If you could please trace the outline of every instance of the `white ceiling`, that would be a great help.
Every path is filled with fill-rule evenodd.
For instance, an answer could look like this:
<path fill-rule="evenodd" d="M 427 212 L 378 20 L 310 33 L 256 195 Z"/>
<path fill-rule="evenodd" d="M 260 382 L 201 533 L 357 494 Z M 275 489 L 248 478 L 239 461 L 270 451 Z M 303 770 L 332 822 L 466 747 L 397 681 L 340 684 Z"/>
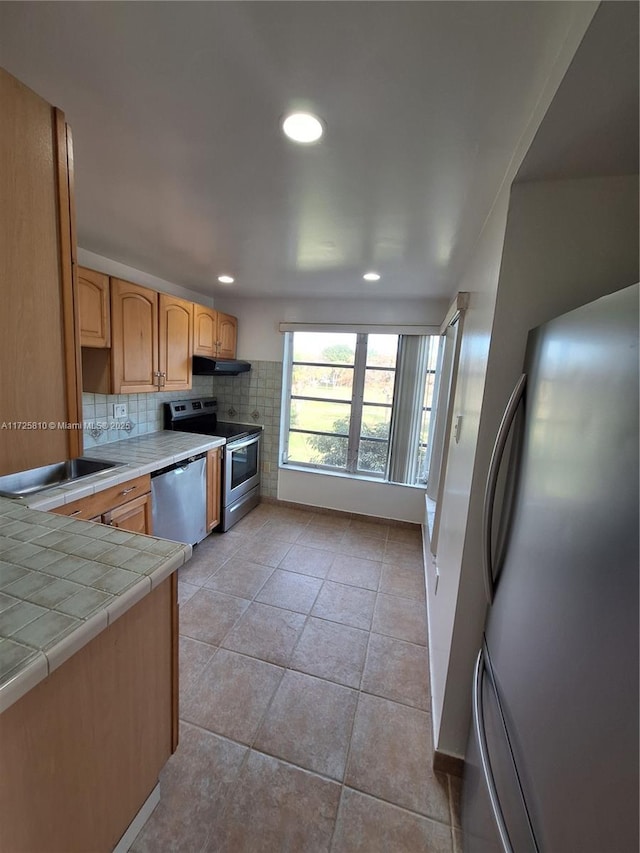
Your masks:
<path fill-rule="evenodd" d="M 112 2 L 0 3 L 0 64 L 65 111 L 74 133 L 79 244 L 86 249 L 209 295 L 227 292 L 215 280 L 223 272 L 235 275 L 234 295 L 437 297 L 451 295 L 495 198 L 516 146 L 565 39 L 577 4 L 572 2 Z M 315 147 L 294 147 L 279 132 L 279 117 L 299 105 L 314 109 L 327 124 L 325 139 Z M 384 276 L 378 284 L 363 283 L 361 274 L 372 267 Z"/>

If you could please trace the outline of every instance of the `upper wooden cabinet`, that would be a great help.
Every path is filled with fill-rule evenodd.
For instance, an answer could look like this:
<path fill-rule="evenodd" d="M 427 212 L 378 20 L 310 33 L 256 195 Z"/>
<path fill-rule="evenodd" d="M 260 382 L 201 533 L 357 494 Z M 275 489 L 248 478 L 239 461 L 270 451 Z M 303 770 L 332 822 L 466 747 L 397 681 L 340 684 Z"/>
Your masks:
<path fill-rule="evenodd" d="M 160 389 L 169 391 L 190 389 L 192 385 L 193 325 L 194 304 L 166 294 L 159 294 L 159 355 Z"/>
<path fill-rule="evenodd" d="M 151 392 L 160 390 L 177 391 L 190 389 L 192 384 L 193 326 L 193 303 L 122 280 L 111 278 L 111 349 L 82 349 L 83 385 L 85 391 L 106 394 L 122 394 Z"/>
<path fill-rule="evenodd" d="M 192 386 L 192 355 L 232 359 L 236 357 L 237 318 L 185 300 L 91 270 L 80 268 L 78 277 L 82 356 L 83 391 L 104 394 L 144 393 L 161 390 L 174 391 L 189 390 Z"/>
<path fill-rule="evenodd" d="M 217 337 L 218 347 L 217 356 L 221 358 L 236 358 L 237 332 L 237 318 L 231 315 L 218 312 L 217 325 Z"/>
<path fill-rule="evenodd" d="M 160 383 L 159 356 L 158 292 L 118 279 L 111 279 L 111 314 L 112 336 L 111 361 L 111 393 L 119 394 L 148 392 L 158 390 Z"/>
<path fill-rule="evenodd" d="M 75 239 L 73 189 L 73 158 L 70 132 L 63 114 L 6 72 L 0 68 L 0 246 L 0 276 L 2 303 L 0 314 L 0 362 L 3 371 L 0 386 L 0 421 L 17 426 L 2 429 L 0 445 L 0 475 L 74 458 L 82 453 L 82 430 L 64 428 L 63 423 L 76 423 L 80 420 L 79 377 L 79 353 L 74 288 Z M 45 428 L 20 428 L 20 425 L 45 424 Z"/>
<path fill-rule="evenodd" d="M 211 308 L 196 304 L 194 319 L 194 355 L 224 358 L 236 358 L 237 330 L 237 317 L 219 312 Z"/>
<path fill-rule="evenodd" d="M 194 355 L 214 357 L 217 355 L 217 312 L 213 309 L 202 305 L 196 304 L 194 307 Z"/>
<path fill-rule="evenodd" d="M 80 346 L 103 348 L 111 346 L 110 317 L 110 302 L 109 279 L 107 275 L 91 270 L 79 267 L 77 271 L 77 277 L 80 323 Z"/>

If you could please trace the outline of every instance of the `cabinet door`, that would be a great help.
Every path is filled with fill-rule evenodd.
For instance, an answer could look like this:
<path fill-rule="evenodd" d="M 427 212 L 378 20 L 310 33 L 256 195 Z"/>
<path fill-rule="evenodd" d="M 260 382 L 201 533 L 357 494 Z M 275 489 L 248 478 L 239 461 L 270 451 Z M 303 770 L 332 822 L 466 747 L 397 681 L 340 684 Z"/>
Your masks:
<path fill-rule="evenodd" d="M 217 338 L 218 344 L 218 350 L 217 355 L 221 358 L 236 358 L 237 330 L 237 318 L 231 315 L 225 314 L 218 312 L 218 320 L 217 324 L 218 334 Z"/>
<path fill-rule="evenodd" d="M 210 531 L 219 525 L 220 521 L 221 497 L 221 448 L 216 448 L 209 451 L 207 455 L 207 530 Z"/>
<path fill-rule="evenodd" d="M 167 391 L 188 390 L 192 385 L 193 323 L 193 303 L 165 294 L 159 294 L 159 368 L 161 375 L 160 388 Z"/>
<path fill-rule="evenodd" d="M 158 390 L 158 295 L 155 291 L 118 279 L 112 279 L 111 284 L 112 367 L 113 393 L 138 393 Z"/>
<path fill-rule="evenodd" d="M 215 357 L 217 353 L 217 312 L 213 309 L 197 304 L 194 307 L 194 347 L 193 351 L 194 355 L 198 355 L 211 357 Z"/>
<path fill-rule="evenodd" d="M 124 504 L 110 511 L 103 516 L 103 522 L 114 527 L 135 533 L 152 535 L 151 493 L 149 493 Z"/>
<path fill-rule="evenodd" d="M 81 346 L 104 348 L 109 347 L 111 342 L 110 326 L 109 277 L 104 274 L 84 268 L 78 268 L 78 286 L 80 329 L 80 342 Z"/>
<path fill-rule="evenodd" d="M 0 364 L 3 370 L 0 385 L 0 409 L 2 422 L 77 422 L 80 418 L 72 264 L 74 250 L 70 216 L 70 162 L 67 156 L 68 139 L 63 114 L 0 68 L 0 246 L 0 276 L 2 299 L 0 314 Z M 81 430 L 55 429 L 4 429 L 0 443 L 0 475 L 52 463 L 81 454 Z"/>

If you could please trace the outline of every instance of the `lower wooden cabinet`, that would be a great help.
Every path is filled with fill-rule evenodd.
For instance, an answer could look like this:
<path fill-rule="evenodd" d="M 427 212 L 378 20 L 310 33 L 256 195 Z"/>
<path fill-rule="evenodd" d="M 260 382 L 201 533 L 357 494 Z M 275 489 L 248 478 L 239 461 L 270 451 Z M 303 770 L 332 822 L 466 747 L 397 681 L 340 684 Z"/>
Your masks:
<path fill-rule="evenodd" d="M 54 509 L 54 513 L 66 515 L 72 517 L 111 525 L 132 532 L 152 535 L 152 508 L 149 475 L 145 475 Z"/>
<path fill-rule="evenodd" d="M 161 769 L 177 745 L 178 678 L 177 583 L 174 573 L 0 716 L 0 751 L 3 759 L 0 780 L 0 849 L 8 851 L 64 851 L 68 853 L 110 853 L 157 783 Z"/>
<path fill-rule="evenodd" d="M 152 513 L 151 494 L 147 494 L 128 502 L 117 508 L 110 511 L 102 516 L 102 522 L 117 528 L 136 533 L 152 535 Z"/>
<path fill-rule="evenodd" d="M 215 448 L 207 452 L 207 531 L 209 532 L 219 525 L 221 520 L 221 448 Z"/>

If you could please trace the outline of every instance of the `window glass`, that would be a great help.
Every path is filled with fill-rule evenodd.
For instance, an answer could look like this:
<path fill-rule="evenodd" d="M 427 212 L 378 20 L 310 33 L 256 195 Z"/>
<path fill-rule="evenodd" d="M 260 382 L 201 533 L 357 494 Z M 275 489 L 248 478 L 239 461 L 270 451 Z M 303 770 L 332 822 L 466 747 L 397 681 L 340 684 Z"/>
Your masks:
<path fill-rule="evenodd" d="M 364 398 L 365 403 L 377 403 L 391 405 L 393 401 L 393 397 L 395 380 L 395 370 L 382 370 L 366 368 L 365 373 Z"/>
<path fill-rule="evenodd" d="M 294 364 L 292 376 L 292 395 L 299 396 L 324 399 L 334 399 L 351 400 L 353 384 L 353 368 L 334 367 L 333 365 L 319 366 L 312 366 L 301 364 Z"/>
<path fill-rule="evenodd" d="M 433 383 L 429 370 L 426 390 L 414 385 L 412 393 L 417 405 L 396 398 L 397 365 L 418 362 L 422 365 L 416 373 L 422 383 L 425 372 L 425 358 L 411 354 L 422 347 L 415 343 L 424 339 L 396 335 L 312 332 L 291 332 L 288 414 L 288 430 L 283 441 L 285 462 L 383 478 L 388 475 L 394 405 L 399 407 L 398 412 L 411 412 L 414 439 L 411 452 L 413 476 L 420 460 L 420 472 L 424 466 Z M 406 438 L 398 438 L 397 425 L 394 430 L 396 448 L 406 447 Z M 401 473 L 404 482 L 414 482 Z"/>
<path fill-rule="evenodd" d="M 398 344 L 398 335 L 374 334 L 368 335 L 367 356 L 367 366 L 388 367 L 395 369 L 397 356 Z"/>
<path fill-rule="evenodd" d="M 436 381 L 436 369 L 438 357 L 438 341 L 432 337 L 428 356 L 428 360 L 421 418 L 418 450 L 416 483 L 421 484 L 426 484 L 428 479 L 428 464 L 429 460 L 428 443 L 432 423 L 434 400 L 434 393 Z"/>
<path fill-rule="evenodd" d="M 361 439 L 359 444 L 358 461 L 358 469 L 369 473 L 384 474 L 386 470 L 386 465 L 388 453 L 388 442 Z"/>
<path fill-rule="evenodd" d="M 350 365 L 354 365 L 357 335 L 352 333 L 334 333 L 294 332 L 293 359 L 294 363 L 299 362 L 324 363 Z"/>
<path fill-rule="evenodd" d="M 312 435 L 290 431 L 289 441 L 289 460 L 296 463 L 339 468 L 346 468 L 347 461 L 348 439 L 336 436 Z"/>
<path fill-rule="evenodd" d="M 290 414 L 290 429 L 327 433 L 336 433 L 348 436 L 350 423 L 351 407 L 350 401 L 346 403 L 304 400 L 292 398 Z"/>

